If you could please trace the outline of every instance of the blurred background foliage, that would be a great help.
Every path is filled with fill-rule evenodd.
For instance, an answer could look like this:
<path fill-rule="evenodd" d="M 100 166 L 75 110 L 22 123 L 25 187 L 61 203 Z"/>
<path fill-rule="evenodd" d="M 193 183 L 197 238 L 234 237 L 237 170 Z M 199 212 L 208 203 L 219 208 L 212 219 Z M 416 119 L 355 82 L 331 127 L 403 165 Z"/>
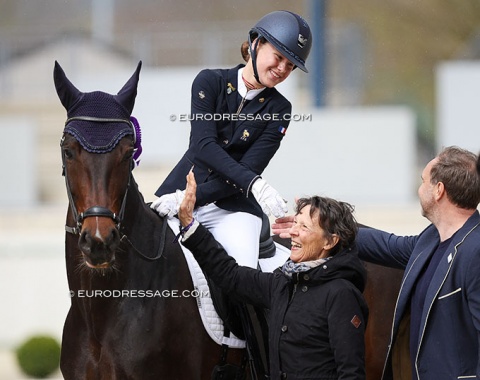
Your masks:
<path fill-rule="evenodd" d="M 480 58 L 480 2 L 475 0 L 450 1 L 446 0 L 394 0 L 390 1 L 374 0 L 361 1 L 349 0 L 329 2 L 328 18 L 334 20 L 347 20 L 360 26 L 366 40 L 367 66 L 363 104 L 404 104 L 413 108 L 417 115 L 419 136 L 423 142 L 432 141 L 434 136 L 435 114 L 435 67 L 442 61 Z"/>

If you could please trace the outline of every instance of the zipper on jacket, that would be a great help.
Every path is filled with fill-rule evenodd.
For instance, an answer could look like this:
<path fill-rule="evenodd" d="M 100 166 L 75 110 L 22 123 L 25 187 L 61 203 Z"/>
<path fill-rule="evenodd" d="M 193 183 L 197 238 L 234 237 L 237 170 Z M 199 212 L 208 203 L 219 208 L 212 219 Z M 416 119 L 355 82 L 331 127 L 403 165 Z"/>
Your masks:
<path fill-rule="evenodd" d="M 238 116 L 243 108 L 244 105 L 246 101 L 246 97 L 248 93 L 248 89 L 247 91 L 244 97 L 243 97 L 239 106 L 236 113 L 236 116 Z"/>

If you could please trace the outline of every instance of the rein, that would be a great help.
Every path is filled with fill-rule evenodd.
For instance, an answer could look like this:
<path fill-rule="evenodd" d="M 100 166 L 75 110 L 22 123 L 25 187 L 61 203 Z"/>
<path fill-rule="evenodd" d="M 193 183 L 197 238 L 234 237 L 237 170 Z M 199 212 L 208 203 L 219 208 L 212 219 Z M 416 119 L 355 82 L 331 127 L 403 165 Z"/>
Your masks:
<path fill-rule="evenodd" d="M 142 258 L 149 261 L 154 261 L 158 259 L 162 256 L 165 245 L 166 237 L 167 225 L 169 224 L 164 220 L 163 219 L 161 234 L 160 239 L 160 243 L 158 251 L 156 256 L 152 257 L 147 256 L 138 250 L 129 239 L 127 235 L 123 234 L 122 235 L 121 241 L 125 241 L 126 242 L 133 248 L 134 252 Z"/>

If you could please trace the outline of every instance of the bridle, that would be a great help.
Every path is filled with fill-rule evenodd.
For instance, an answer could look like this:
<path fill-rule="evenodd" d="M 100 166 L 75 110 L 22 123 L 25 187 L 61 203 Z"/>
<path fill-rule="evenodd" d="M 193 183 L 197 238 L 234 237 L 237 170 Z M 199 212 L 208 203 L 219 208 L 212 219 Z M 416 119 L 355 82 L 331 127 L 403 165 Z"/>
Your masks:
<path fill-rule="evenodd" d="M 65 225 L 65 231 L 74 235 L 79 235 L 84 220 L 89 217 L 106 217 L 111 218 L 115 223 L 115 227 L 119 232 L 124 215 L 128 190 L 130 186 L 132 175 L 132 170 L 134 166 L 133 159 L 130 168 L 128 183 L 123 198 L 119 213 L 117 214 L 105 207 L 96 205 L 88 208 L 83 212 L 79 214 L 75 205 L 68 179 L 67 167 L 65 160 L 65 154 L 62 149 L 62 174 L 65 178 L 67 194 L 72 212 L 76 225 L 72 227 L 72 226 Z M 65 126 L 70 122 L 74 120 L 109 123 L 118 123 L 120 122 L 129 124 L 132 128 L 133 131 L 134 145 L 136 141 L 136 131 L 131 121 L 126 119 L 101 118 L 85 116 L 78 116 L 67 119 Z M 63 136 L 60 142 L 60 146 L 63 147 L 65 136 Z"/>
<path fill-rule="evenodd" d="M 65 126 L 72 120 L 77 120 L 95 122 L 119 122 L 126 123 L 132 127 L 135 151 L 132 156 L 127 186 L 123 198 L 119 213 L 117 214 L 105 207 L 96 205 L 89 208 L 80 214 L 75 205 L 68 179 L 67 171 L 64 153 L 62 149 L 62 174 L 65 178 L 67 194 L 72 212 L 76 225 L 72 227 L 65 224 L 65 232 L 75 235 L 79 235 L 82 227 L 83 221 L 89 217 L 107 217 L 112 219 L 115 223 L 115 229 L 119 232 L 121 237 L 120 241 L 124 241 L 132 247 L 135 253 L 144 259 L 150 261 L 154 261 L 162 257 L 163 251 L 165 247 L 166 235 L 168 223 L 163 222 L 160 237 L 160 242 L 157 254 L 152 258 L 139 251 L 132 243 L 126 235 L 121 232 L 121 225 L 124 216 L 126 205 L 128 191 L 132 180 L 132 171 L 135 166 L 136 159 L 135 153 L 141 153 L 141 148 L 138 143 L 140 142 L 140 129 L 138 123 L 134 117 L 130 120 L 124 119 L 102 118 L 83 116 L 78 116 L 67 119 Z M 60 142 L 62 148 L 65 140 L 65 136 L 63 136 Z"/>

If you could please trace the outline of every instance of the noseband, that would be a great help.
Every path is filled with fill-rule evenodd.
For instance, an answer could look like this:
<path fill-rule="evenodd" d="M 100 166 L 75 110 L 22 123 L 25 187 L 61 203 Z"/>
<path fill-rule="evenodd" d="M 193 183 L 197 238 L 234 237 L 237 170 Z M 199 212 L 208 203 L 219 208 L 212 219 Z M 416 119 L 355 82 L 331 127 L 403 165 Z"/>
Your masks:
<path fill-rule="evenodd" d="M 128 190 L 129 189 L 132 175 L 131 171 L 134 167 L 133 158 L 130 167 L 129 177 L 126 190 L 122 202 L 119 214 L 117 214 L 105 207 L 97 205 L 90 207 L 80 214 L 75 205 L 68 179 L 67 170 L 64 153 L 62 150 L 62 174 L 65 178 L 67 194 L 73 215 L 76 222 L 75 226 L 71 226 L 65 225 L 66 232 L 76 235 L 80 233 L 84 220 L 89 217 L 106 217 L 111 218 L 115 223 L 115 227 L 119 232 L 124 215 Z M 126 123 L 132 126 L 134 141 L 134 145 L 136 142 L 136 131 L 134 126 L 130 120 L 122 119 L 115 119 L 77 116 L 68 119 L 65 123 L 66 126 L 71 121 L 76 120 L 93 122 L 114 123 Z M 62 147 L 64 143 L 65 137 L 63 136 L 60 142 L 60 146 Z"/>

